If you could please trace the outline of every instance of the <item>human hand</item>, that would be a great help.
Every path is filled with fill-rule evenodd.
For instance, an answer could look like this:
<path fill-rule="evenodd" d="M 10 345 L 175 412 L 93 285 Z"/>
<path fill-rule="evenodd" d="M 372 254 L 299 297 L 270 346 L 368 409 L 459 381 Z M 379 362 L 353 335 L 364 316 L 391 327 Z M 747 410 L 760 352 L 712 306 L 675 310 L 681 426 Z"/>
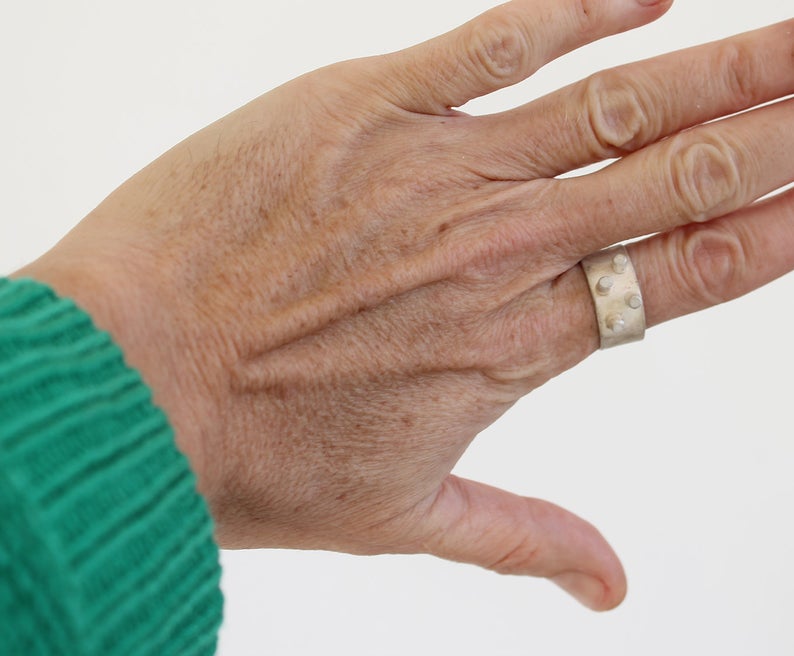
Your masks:
<path fill-rule="evenodd" d="M 576 262 L 585 254 L 620 239 L 681 226 L 686 227 L 632 247 L 651 324 L 738 294 L 790 268 L 789 197 L 712 223 L 687 226 L 694 219 L 725 215 L 793 178 L 785 125 L 789 104 L 696 130 L 644 149 L 645 145 L 680 129 L 791 92 L 788 27 L 782 25 L 765 33 L 605 74 L 504 115 L 471 118 L 446 108 L 523 78 L 546 60 L 593 38 L 653 19 L 664 7 L 641 8 L 629 2 L 599 3 L 586 17 L 577 13 L 582 3 L 514 2 L 446 37 L 402 53 L 330 67 L 278 89 L 184 142 L 123 186 L 57 248 L 27 271 L 75 297 L 116 337 L 153 387 L 177 429 L 181 446 L 192 459 L 226 545 L 321 547 L 357 552 L 424 551 L 518 573 L 552 575 L 593 607 L 610 607 L 623 596 L 624 583 L 618 562 L 595 530 L 557 508 L 447 476 L 472 437 L 524 393 L 586 356 L 598 343 L 592 305 Z M 572 180 L 554 180 L 555 175 L 592 161 L 637 151 L 603 173 Z M 693 74 L 685 80 L 675 75 L 684 63 Z M 699 107 L 687 103 L 706 88 Z"/>

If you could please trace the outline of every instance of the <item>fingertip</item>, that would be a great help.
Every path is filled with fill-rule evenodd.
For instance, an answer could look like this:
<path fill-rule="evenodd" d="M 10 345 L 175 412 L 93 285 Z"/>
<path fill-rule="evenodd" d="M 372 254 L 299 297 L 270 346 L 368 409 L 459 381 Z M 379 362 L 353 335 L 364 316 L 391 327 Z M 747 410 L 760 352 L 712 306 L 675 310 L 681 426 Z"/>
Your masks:
<path fill-rule="evenodd" d="M 590 610 L 601 612 L 609 611 L 620 605 L 625 598 L 627 589 L 624 575 L 617 581 L 610 584 L 597 577 L 578 571 L 569 571 L 550 577 L 550 580 Z"/>
<path fill-rule="evenodd" d="M 590 609 L 601 612 L 609 611 L 615 609 L 625 600 L 627 593 L 627 583 L 625 575 L 621 567 L 619 578 L 611 584 L 604 583 L 603 593 L 600 599 Z"/>
<path fill-rule="evenodd" d="M 622 12 L 624 16 L 625 24 L 617 32 L 633 30 L 644 26 L 657 20 L 666 14 L 673 4 L 673 0 L 621 0 L 623 7 Z"/>
<path fill-rule="evenodd" d="M 673 4 L 674 0 L 630 0 L 636 3 L 652 14 L 649 20 L 655 20 L 665 14 L 670 9 Z"/>
<path fill-rule="evenodd" d="M 624 568 L 615 552 L 602 536 L 596 530 L 596 545 L 593 549 L 593 555 L 597 554 L 586 569 L 578 566 L 549 577 L 553 582 L 590 610 L 602 612 L 614 609 L 622 603 L 627 593 L 627 581 Z"/>
<path fill-rule="evenodd" d="M 664 7 L 669 8 L 670 5 L 672 5 L 672 0 L 634 0 L 640 5 L 646 7 L 655 7 L 660 8 Z"/>
<path fill-rule="evenodd" d="M 606 593 L 607 588 L 601 580 L 593 576 L 577 571 L 569 571 L 551 577 L 550 580 L 563 590 L 573 597 L 583 605 L 594 610 L 599 608 Z"/>

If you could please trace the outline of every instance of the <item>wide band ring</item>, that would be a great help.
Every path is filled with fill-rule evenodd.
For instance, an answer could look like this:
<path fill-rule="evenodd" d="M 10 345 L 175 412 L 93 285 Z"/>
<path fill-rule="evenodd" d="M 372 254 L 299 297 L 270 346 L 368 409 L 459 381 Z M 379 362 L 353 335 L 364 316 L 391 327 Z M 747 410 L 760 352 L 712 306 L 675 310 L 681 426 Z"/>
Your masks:
<path fill-rule="evenodd" d="M 623 244 L 587 256 L 581 262 L 594 303 L 600 337 L 600 348 L 603 349 L 643 339 L 646 327 L 644 305 L 638 279 L 627 251 Z"/>

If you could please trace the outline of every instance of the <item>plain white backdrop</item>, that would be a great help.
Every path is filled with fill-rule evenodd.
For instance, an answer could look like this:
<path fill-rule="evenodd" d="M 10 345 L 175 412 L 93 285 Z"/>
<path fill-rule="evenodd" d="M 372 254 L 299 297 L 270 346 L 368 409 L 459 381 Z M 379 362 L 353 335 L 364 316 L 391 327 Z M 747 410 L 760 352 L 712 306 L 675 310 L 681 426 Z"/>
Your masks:
<path fill-rule="evenodd" d="M 794 275 L 737 301 L 654 329 L 642 343 L 599 354 L 527 397 L 478 439 L 459 464 L 457 473 L 528 495 L 551 499 L 599 525 L 622 557 L 630 580 L 630 593 L 621 608 L 603 615 L 586 611 L 545 581 L 501 576 L 472 567 L 419 556 L 360 558 L 336 554 L 270 551 L 223 553 L 226 614 L 220 649 L 222 656 L 261 654 L 337 654 L 369 656 L 406 654 L 681 655 L 794 655 L 794 432 L 792 428 L 794 345 Z M 5 2 L 0 31 L 0 190 L 0 273 L 7 273 L 43 252 L 126 178 L 185 136 L 263 92 L 303 72 L 334 61 L 401 48 L 447 30 L 492 6 L 490 0 L 342 0 L 108 1 L 93 0 Z M 466 106 L 474 114 L 506 109 L 602 68 L 743 31 L 794 16 L 790 0 L 729 3 L 722 0 L 682 0 L 655 25 L 597 43 L 548 66 L 530 81 Z"/>

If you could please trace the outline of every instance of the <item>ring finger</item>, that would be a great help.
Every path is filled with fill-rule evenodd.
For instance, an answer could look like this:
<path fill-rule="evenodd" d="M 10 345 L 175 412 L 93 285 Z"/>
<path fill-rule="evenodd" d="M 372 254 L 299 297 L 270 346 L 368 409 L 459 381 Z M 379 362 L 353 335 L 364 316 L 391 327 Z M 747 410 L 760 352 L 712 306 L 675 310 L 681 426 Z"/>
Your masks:
<path fill-rule="evenodd" d="M 557 194 L 553 204 L 560 219 L 547 221 L 553 242 L 562 244 L 572 264 L 588 254 L 619 241 L 663 231 L 693 222 L 701 223 L 733 212 L 794 180 L 794 100 L 787 100 L 718 122 L 704 125 L 643 149 L 594 174 L 557 181 Z"/>
<path fill-rule="evenodd" d="M 691 224 L 629 244 L 627 248 L 638 276 L 645 306 L 646 321 L 649 327 L 741 296 L 777 278 L 794 269 L 794 189 L 707 223 Z M 541 372 L 541 378 L 523 381 L 531 388 L 573 366 L 598 348 L 599 338 L 592 298 L 581 266 L 574 266 L 539 293 L 545 297 L 538 303 L 538 288 L 528 291 L 487 321 L 498 326 L 500 333 L 524 333 L 524 343 L 519 346 L 520 353 L 502 355 L 518 369 L 511 377 L 521 378 L 521 368 L 534 372 L 538 369 L 525 361 L 542 342 L 548 359 L 555 369 Z M 537 318 L 538 308 L 543 308 L 544 318 Z"/>

